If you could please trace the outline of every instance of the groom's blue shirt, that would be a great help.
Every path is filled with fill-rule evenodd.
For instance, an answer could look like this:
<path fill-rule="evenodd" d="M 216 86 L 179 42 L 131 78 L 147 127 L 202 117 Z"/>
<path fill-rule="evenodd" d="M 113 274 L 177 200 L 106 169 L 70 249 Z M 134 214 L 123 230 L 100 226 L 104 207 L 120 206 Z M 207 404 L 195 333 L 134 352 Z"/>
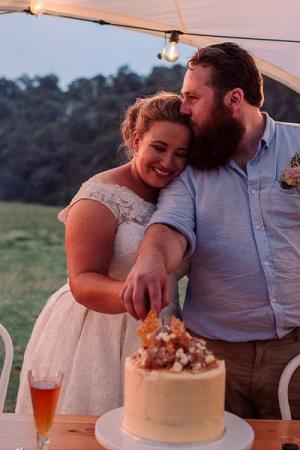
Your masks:
<path fill-rule="evenodd" d="M 247 174 L 233 161 L 217 171 L 209 172 L 197 170 L 189 167 L 174 181 L 161 192 L 157 209 L 150 223 L 161 223 L 170 225 L 180 231 L 188 240 L 191 266 L 187 291 L 183 312 L 183 318 L 188 328 L 207 338 L 235 341 L 246 341 L 281 337 L 300 325 L 300 188 L 282 189 L 281 184 L 282 175 L 296 152 L 300 154 L 300 125 L 274 122 L 266 113 L 266 127 L 255 156 L 247 165 Z"/>

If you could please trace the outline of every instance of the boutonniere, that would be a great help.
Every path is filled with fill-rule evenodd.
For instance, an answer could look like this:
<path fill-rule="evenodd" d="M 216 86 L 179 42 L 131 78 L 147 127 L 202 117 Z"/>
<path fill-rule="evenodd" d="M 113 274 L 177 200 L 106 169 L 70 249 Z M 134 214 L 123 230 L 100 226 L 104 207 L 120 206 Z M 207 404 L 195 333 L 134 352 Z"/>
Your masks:
<path fill-rule="evenodd" d="M 290 167 L 285 170 L 282 179 L 281 183 L 281 187 L 285 189 L 289 189 L 293 187 L 300 187 L 300 155 L 297 153 L 295 153 L 290 162 Z"/>

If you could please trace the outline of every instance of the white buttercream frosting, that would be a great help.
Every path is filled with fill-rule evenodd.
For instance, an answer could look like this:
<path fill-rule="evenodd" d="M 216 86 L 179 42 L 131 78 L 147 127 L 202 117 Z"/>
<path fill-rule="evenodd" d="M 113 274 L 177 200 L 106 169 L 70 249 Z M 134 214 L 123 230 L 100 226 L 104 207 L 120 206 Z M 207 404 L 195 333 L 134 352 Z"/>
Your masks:
<path fill-rule="evenodd" d="M 122 426 L 125 431 L 140 438 L 169 443 L 181 443 L 210 441 L 220 437 L 224 430 L 225 365 L 223 361 L 218 361 L 208 349 L 204 340 L 193 337 L 186 331 L 183 323 L 174 317 L 171 321 L 170 326 L 159 327 L 153 314 L 145 321 L 138 331 L 144 346 L 136 353 L 126 359 L 125 372 L 125 398 L 124 417 Z"/>

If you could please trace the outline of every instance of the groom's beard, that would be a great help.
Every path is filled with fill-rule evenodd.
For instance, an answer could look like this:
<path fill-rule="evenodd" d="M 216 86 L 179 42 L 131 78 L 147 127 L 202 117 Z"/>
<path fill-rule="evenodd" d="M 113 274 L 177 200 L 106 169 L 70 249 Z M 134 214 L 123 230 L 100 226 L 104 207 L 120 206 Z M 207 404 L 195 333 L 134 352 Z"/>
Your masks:
<path fill-rule="evenodd" d="M 229 109 L 224 106 L 221 102 L 216 102 L 215 107 L 210 120 L 206 123 L 197 129 L 197 133 L 194 138 L 192 151 L 190 151 L 189 162 L 191 165 L 201 170 L 214 170 L 226 165 L 236 154 L 246 129 L 240 121 L 233 117 Z"/>

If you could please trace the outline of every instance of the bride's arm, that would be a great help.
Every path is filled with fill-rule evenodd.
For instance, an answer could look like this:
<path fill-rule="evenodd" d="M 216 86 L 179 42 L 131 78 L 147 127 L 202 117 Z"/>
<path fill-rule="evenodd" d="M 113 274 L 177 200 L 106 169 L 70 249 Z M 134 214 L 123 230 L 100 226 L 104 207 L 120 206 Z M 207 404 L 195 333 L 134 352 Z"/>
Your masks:
<path fill-rule="evenodd" d="M 114 242 L 117 225 L 116 219 L 112 213 L 102 204 L 93 200 L 85 200 L 79 201 L 72 206 L 68 214 L 66 225 L 66 252 L 69 281 L 72 294 L 77 301 L 87 307 L 95 311 L 114 314 L 123 312 L 125 311 L 119 300 L 119 294 L 124 282 L 110 278 L 108 275 L 110 265 L 113 254 Z"/>

